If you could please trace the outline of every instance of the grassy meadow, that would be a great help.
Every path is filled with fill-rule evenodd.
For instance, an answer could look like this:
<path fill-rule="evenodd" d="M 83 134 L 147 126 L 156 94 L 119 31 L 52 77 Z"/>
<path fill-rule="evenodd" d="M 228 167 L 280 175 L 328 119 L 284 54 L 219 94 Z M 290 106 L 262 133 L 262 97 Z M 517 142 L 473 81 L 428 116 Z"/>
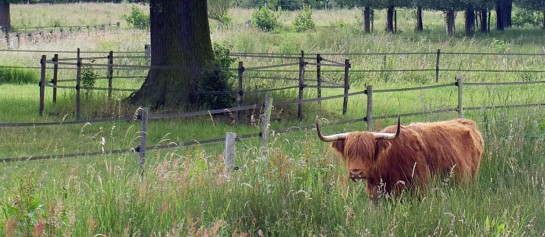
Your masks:
<path fill-rule="evenodd" d="M 314 130 L 272 134 L 267 149 L 261 150 L 258 138 L 243 139 L 236 144 L 236 170 L 227 178 L 223 161 L 223 143 L 147 151 L 143 178 L 139 175 L 137 153 L 107 154 L 111 150 L 135 148 L 140 142 L 140 122 L 94 122 L 77 125 L 8 128 L 0 126 L 0 157 L 27 157 L 57 154 L 59 159 L 0 163 L 0 236 L 541 236 L 545 234 L 545 122 L 541 119 L 545 114 L 542 107 L 503 108 L 465 110 L 465 117 L 476 121 L 485 137 L 485 149 L 478 182 L 470 187 L 458 187 L 448 178 L 434 182 L 422 198 L 402 197 L 402 201 L 384 200 L 378 206 L 368 202 L 364 184 L 349 181 L 341 160 L 334 156 L 328 146 L 317 139 Z M 485 34 L 445 36 L 442 13 L 426 12 L 424 16 L 425 32 L 414 33 L 413 10 L 399 9 L 398 33 L 388 34 L 383 31 L 385 13 L 377 10 L 373 34 L 364 34 L 361 28 L 361 9 L 317 11 L 312 15 L 318 29 L 297 34 L 293 29 L 294 11 L 281 14 L 281 27 L 271 32 L 262 32 L 248 26 L 252 11 L 245 9 L 231 9 L 232 25 L 223 25 L 211 20 L 211 37 L 214 42 L 229 46 L 234 53 L 274 53 L 297 57 L 302 49 L 309 59 L 321 54 L 328 60 L 339 62 L 349 59 L 352 67 L 350 92 L 363 91 L 369 84 L 376 90 L 415 87 L 454 83 L 455 77 L 463 77 L 466 83 L 544 81 L 542 70 L 545 59 L 540 55 L 512 55 L 518 53 L 545 54 L 544 31 L 540 29 L 519 28 Z M 130 13 L 131 4 L 82 4 L 55 5 L 12 5 L 12 24 L 17 28 L 59 25 L 89 25 L 121 22 L 122 29 L 74 33 L 60 41 L 25 45 L 18 51 L 0 51 L 0 66 L 38 67 L 42 53 L 50 59 L 56 50 L 61 58 L 74 58 L 76 49 L 80 48 L 86 57 L 107 56 L 104 52 L 115 51 L 116 63 L 123 65 L 145 65 L 143 59 L 122 56 L 134 55 L 143 56 L 144 45 L 149 43 L 149 32 L 128 28 L 122 16 Z M 35 84 L 5 84 L 0 84 L 0 123 L 74 121 L 74 90 L 60 90 L 56 104 L 52 103 L 51 88 L 46 88 L 45 116 L 38 116 L 39 87 Z M 255 134 L 261 131 L 259 121 L 235 125 L 230 117 L 204 116 L 199 118 L 151 120 L 148 129 L 148 146 L 220 138 L 227 132 L 235 132 L 239 135 Z M 312 125 L 317 115 L 321 116 L 325 134 L 367 129 L 365 122 L 327 126 L 336 122 L 365 117 L 367 103 L 365 95 L 350 97 L 346 116 L 341 114 L 341 99 L 305 104 L 303 121 L 296 119 L 296 106 L 273 107 L 271 130 Z M 457 106 L 457 86 L 436 89 L 374 94 L 373 117 L 452 108 Z M 537 104 L 545 102 L 544 84 L 464 87 L 464 106 L 476 108 L 522 104 Z M 114 118 L 135 113 L 136 107 L 123 103 L 128 93 L 116 93 L 109 101 L 105 91 L 84 94 L 82 106 L 83 119 Z M 262 77 L 297 78 L 296 67 L 288 67 L 281 70 L 260 71 L 246 70 L 245 88 L 250 90 L 297 85 L 292 81 L 258 80 Z M 115 88 L 139 88 L 144 70 L 115 70 L 115 76 L 131 76 L 136 78 L 114 80 Z M 243 61 L 246 68 L 297 62 L 293 58 L 273 59 L 240 56 L 236 61 Z M 431 113 L 402 117 L 402 123 L 458 118 L 457 112 Z M 332 83 L 343 83 L 343 67 L 323 67 L 323 78 Z M 297 91 L 271 92 L 275 102 L 296 99 Z M 434 69 L 437 49 L 442 53 L 440 80 L 435 83 L 435 72 L 416 69 Z M 101 151 L 107 151 L 102 155 L 64 158 L 62 154 Z M 373 129 L 378 130 L 395 122 L 390 119 L 374 120 Z M 306 75 L 308 85 L 314 85 L 315 67 L 308 65 Z M 73 80 L 75 70 L 61 69 L 59 77 Z M 248 94 L 245 98 L 249 103 L 260 103 L 263 95 Z M 343 89 L 323 89 L 322 96 L 341 95 Z M 316 98 L 316 90 L 306 89 L 304 98 Z M 395 52 L 427 53 L 394 55 L 374 54 Z M 457 29 L 463 29 L 463 15 L 457 17 Z M 104 77 L 104 70 L 96 66 L 93 71 Z M 488 55 L 461 55 L 456 53 L 493 53 Z M 478 72 L 465 69 L 485 69 L 493 72 Z M 257 118 L 261 111 L 257 109 L 250 114 Z M 106 82 L 100 80 L 95 86 L 104 87 Z M 414 69 L 405 73 L 394 70 Z M 143 52 L 128 55 L 122 52 Z M 146 10 L 145 5 L 133 5 Z"/>

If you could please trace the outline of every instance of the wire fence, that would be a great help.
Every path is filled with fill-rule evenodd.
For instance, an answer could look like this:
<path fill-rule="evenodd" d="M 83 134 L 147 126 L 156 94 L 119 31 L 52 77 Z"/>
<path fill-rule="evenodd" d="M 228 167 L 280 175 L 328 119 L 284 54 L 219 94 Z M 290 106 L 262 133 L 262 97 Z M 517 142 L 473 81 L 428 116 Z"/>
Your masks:
<path fill-rule="evenodd" d="M 93 31 L 95 32 L 107 30 L 107 29 L 114 30 L 120 30 L 120 23 L 118 22 L 113 24 L 112 23 L 92 25 L 84 25 L 86 26 L 78 25 L 54 26 L 28 27 L 20 28 L 12 28 L 10 32 L 0 31 L 0 48 L 5 49 L 16 49 L 22 46 L 30 44 L 35 44 L 45 42 L 55 42 L 60 40 L 75 32 L 83 32 L 85 31 L 89 33 Z"/>
<path fill-rule="evenodd" d="M 393 118 L 398 116 L 405 117 L 425 115 L 436 113 L 457 112 L 461 119 L 464 115 L 464 111 L 477 110 L 485 110 L 530 107 L 540 107 L 545 106 L 545 103 L 516 104 L 508 105 L 497 105 L 473 107 L 464 107 L 463 103 L 464 93 L 463 95 L 464 87 L 478 87 L 484 85 L 480 83 L 464 83 L 464 78 L 457 78 L 455 83 L 432 86 L 392 89 L 373 90 L 372 86 L 367 86 L 365 91 L 355 92 L 346 95 L 349 97 L 365 94 L 367 105 L 365 117 L 352 119 L 348 119 L 328 124 L 323 126 L 334 126 L 342 124 L 347 124 L 363 122 L 367 123 L 368 130 L 372 130 L 374 121 L 379 120 Z M 407 113 L 400 113 L 377 116 L 373 116 L 373 101 L 376 94 L 387 93 L 400 93 L 410 91 L 416 91 L 435 90 L 449 87 L 453 87 L 457 88 L 458 94 L 458 104 L 451 107 L 425 111 L 418 111 Z M 141 121 L 143 125 L 140 134 L 147 133 L 147 120 L 152 120 L 178 118 L 184 118 L 196 116 L 219 114 L 227 112 L 231 113 L 242 110 L 259 108 L 262 109 L 266 104 L 255 104 L 242 107 L 236 107 L 223 109 L 181 113 L 165 114 L 154 114 L 143 116 L 141 111 L 146 111 L 142 108 L 137 116 L 120 119 L 73 121 L 37 123 L 0 123 L 0 128 L 32 127 L 45 126 L 59 126 L 100 122 L 120 122 Z M 73 153 L 44 155 L 21 157 L 0 158 L 0 162 L 28 161 L 61 158 L 69 158 L 84 157 L 100 155 L 109 155 L 127 153 L 137 153 L 141 154 L 143 150 L 147 151 L 186 147 L 196 145 L 205 145 L 222 143 L 227 139 L 225 137 L 200 140 L 194 140 L 182 142 L 169 142 L 168 144 L 152 146 L 146 146 L 142 144 L 134 148 L 107 150 L 108 151 L 81 152 Z M 307 131 L 313 129 L 315 125 L 305 125 L 297 127 L 293 127 L 271 131 L 276 134 L 298 131 Z M 235 136 L 237 141 L 254 138 L 262 138 L 266 134 L 263 130 L 258 133 L 253 133 Z M 307 99 L 302 102 L 307 103 L 329 100 L 340 98 L 344 98 L 345 94 L 320 98 Z M 273 107 L 299 103 L 299 101 L 283 101 L 272 103 Z M 505 83 L 487 83 L 486 86 L 505 86 Z M 515 83 L 510 85 L 527 85 L 533 83 Z"/>
<path fill-rule="evenodd" d="M 538 107 L 545 106 L 545 102 L 530 103 L 522 104 L 480 106 L 476 107 L 464 106 L 464 97 L 463 88 L 480 87 L 543 85 L 545 81 L 487 82 L 468 82 L 459 77 L 455 83 L 449 83 L 426 86 L 389 89 L 375 89 L 369 84 L 364 91 L 350 92 L 350 76 L 355 73 L 363 73 L 374 72 L 373 69 L 354 69 L 350 60 L 346 59 L 341 63 L 323 56 L 365 56 L 420 55 L 434 55 L 439 59 L 441 55 L 461 55 L 520 56 L 541 57 L 545 54 L 511 54 L 441 53 L 439 49 L 437 53 L 382 53 L 348 54 L 319 54 L 315 57 L 309 57 L 303 53 L 295 55 L 235 54 L 232 56 L 266 58 L 288 60 L 298 60 L 293 62 L 262 66 L 246 67 L 241 60 L 238 67 L 227 70 L 237 72 L 236 77 L 238 84 L 237 89 L 232 91 L 208 91 L 202 93 L 232 93 L 237 95 L 237 103 L 235 107 L 221 109 L 165 114 L 151 114 L 146 116 L 146 120 L 153 120 L 175 118 L 187 118 L 197 116 L 205 116 L 229 113 L 236 113 L 238 118 L 241 111 L 263 109 L 264 104 L 243 104 L 243 96 L 247 94 L 260 94 L 277 91 L 288 90 L 297 92 L 298 96 L 297 100 L 289 101 L 281 101 L 273 103 L 274 107 L 293 105 L 298 105 L 298 118 L 302 118 L 304 104 L 343 98 L 343 114 L 346 113 L 348 98 L 365 94 L 367 106 L 365 117 L 352 119 L 330 124 L 330 126 L 361 122 L 366 122 L 368 130 L 373 130 L 373 122 L 384 119 L 394 118 L 399 115 L 403 117 L 424 115 L 432 113 L 438 113 L 457 112 L 459 117 L 463 117 L 465 111 L 530 107 Z M 77 91 L 81 89 L 81 85 L 69 86 L 57 85 L 61 82 L 81 82 L 81 78 L 69 79 L 54 78 L 60 69 L 58 65 L 70 66 L 69 70 L 81 71 L 83 67 L 91 65 L 96 68 L 108 71 L 108 76 L 99 79 L 108 80 L 108 88 L 94 88 L 108 91 L 109 95 L 115 91 L 132 93 L 133 89 L 119 88 L 113 88 L 113 69 L 134 68 L 149 70 L 150 66 L 142 65 L 133 65 L 113 64 L 115 58 L 125 58 L 125 56 L 115 57 L 113 52 L 92 52 L 108 56 L 94 56 L 86 58 L 81 56 L 86 53 L 78 51 L 72 52 L 66 52 L 78 54 L 76 58 L 67 58 L 61 59 L 56 56 L 48 62 L 44 54 L 41 61 L 40 104 L 40 113 L 44 112 L 45 87 L 53 88 L 53 101 L 56 101 L 56 89 L 73 89 Z M 458 95 L 458 104 L 446 107 L 423 111 L 377 115 L 373 114 L 373 101 L 376 94 L 388 93 L 393 94 L 407 92 L 417 92 L 457 87 Z M 101 155 L 104 154 L 139 153 L 143 150 L 158 150 L 191 146 L 197 144 L 205 145 L 225 142 L 225 137 L 197 141 L 173 142 L 164 145 L 150 146 L 141 145 L 135 148 L 119 149 L 103 151 L 21 157 L 0 158 L 0 162 L 24 161 Z M 127 122 L 137 120 L 142 121 L 142 115 L 137 118 L 131 117 L 123 117 L 108 119 L 82 120 L 54 122 L 32 123 L 0 123 L 0 128 L 55 126 L 92 123 Z M 244 86 L 243 82 L 257 81 L 262 81 L 266 80 L 277 81 L 284 83 L 296 83 L 293 85 L 280 87 L 249 90 Z M 380 72 L 389 72 L 395 70 L 401 72 L 407 72 L 421 70 L 438 73 L 452 70 L 441 68 L 437 59 L 437 67 L 426 69 L 398 69 L 376 70 Z M 521 70 L 457 69 L 452 71 L 505 72 L 544 72 L 541 70 Z M 313 129 L 313 125 L 300 126 L 274 131 L 276 133 L 285 133 L 295 131 L 302 131 Z M 325 88 L 338 89 L 344 89 L 344 93 L 332 96 L 323 97 L 320 90 Z M 329 72 L 337 72 L 342 74 L 341 83 L 337 80 L 328 81 L 322 78 Z M 262 132 L 256 133 L 237 135 L 237 141 L 264 136 Z M 304 98 L 304 90 L 310 88 L 317 89 L 316 98 Z M 53 78 L 50 82 L 46 82 L 47 65 L 53 66 Z M 165 67 L 158 67 L 155 69 L 174 70 L 186 70 L 189 68 Z M 310 65 L 314 67 L 312 81 L 308 79 Z M 144 60 L 146 56 L 128 56 Z M 92 60 L 108 62 L 94 64 Z M 120 76 L 117 78 L 134 78 L 130 76 Z M 139 52 L 123 52 L 128 55 Z M 342 70 L 330 69 L 342 67 Z M 74 59 L 77 63 L 71 63 Z M 287 75 L 281 73 L 292 73 Z M 279 74 L 269 74 L 273 72 Z M 79 108 L 75 111 L 80 112 Z"/>

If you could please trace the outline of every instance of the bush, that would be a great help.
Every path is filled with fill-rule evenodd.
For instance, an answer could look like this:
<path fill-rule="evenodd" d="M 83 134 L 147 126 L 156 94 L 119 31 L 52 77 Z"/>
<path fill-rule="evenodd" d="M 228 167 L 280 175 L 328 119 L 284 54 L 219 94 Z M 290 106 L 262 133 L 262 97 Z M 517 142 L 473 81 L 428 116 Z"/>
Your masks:
<path fill-rule="evenodd" d="M 523 27 L 527 25 L 534 26 L 540 26 L 542 17 L 540 16 L 538 12 L 524 9 L 521 8 L 514 5 L 513 10 L 512 25 L 518 27 Z"/>
<path fill-rule="evenodd" d="M 301 32 L 309 30 L 314 30 L 315 28 L 315 24 L 313 20 L 312 19 L 312 9 L 310 8 L 306 8 L 302 10 L 304 11 L 299 12 L 295 19 L 294 23 L 294 27 L 297 32 Z"/>
<path fill-rule="evenodd" d="M 264 31 L 271 31 L 279 25 L 279 20 L 280 12 L 277 12 L 273 11 L 267 7 L 263 6 L 255 10 L 252 14 L 252 25 L 255 27 L 260 29 Z"/>
<path fill-rule="evenodd" d="M 129 26 L 134 28 L 141 29 L 149 29 L 150 25 L 150 16 L 144 13 L 142 10 L 135 6 L 133 6 L 131 10 L 131 14 L 129 16 L 125 15 L 122 16 L 123 19 L 126 20 Z"/>
<path fill-rule="evenodd" d="M 230 54 L 230 48 L 218 44 L 213 44 L 214 56 L 214 60 L 207 65 L 211 70 L 206 70 L 204 74 L 203 79 L 198 82 L 198 91 L 218 92 L 219 91 L 233 91 L 233 81 L 229 79 L 234 76 L 232 71 L 227 70 L 236 60 L 228 55 Z M 233 106 L 235 101 L 235 94 L 231 93 L 220 93 L 213 94 L 204 93 L 198 95 L 198 104 L 208 109 L 215 109 L 228 108 Z"/>
<path fill-rule="evenodd" d="M 82 83 L 82 88 L 85 92 L 86 99 L 90 99 L 91 92 L 94 88 L 95 82 L 98 76 L 96 72 L 93 70 L 93 66 L 89 64 L 90 65 L 84 65 L 82 69 L 81 81 Z M 90 62 L 94 62 L 94 59 L 93 61 Z"/>
<path fill-rule="evenodd" d="M 34 71 L 29 69 L 11 68 L 0 68 L 0 84 L 5 83 L 18 84 L 22 84 L 35 83 L 39 82 L 39 75 Z"/>

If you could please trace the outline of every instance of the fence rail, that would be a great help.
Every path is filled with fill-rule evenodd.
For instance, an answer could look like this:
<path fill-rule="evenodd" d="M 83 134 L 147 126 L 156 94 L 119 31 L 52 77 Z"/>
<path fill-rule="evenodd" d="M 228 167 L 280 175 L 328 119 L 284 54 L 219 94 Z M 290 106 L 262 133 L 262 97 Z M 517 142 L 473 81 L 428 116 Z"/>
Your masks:
<path fill-rule="evenodd" d="M 367 101 L 366 116 L 362 118 L 349 119 L 333 123 L 326 124 L 325 126 L 363 122 L 367 123 L 368 130 L 372 130 L 374 121 L 391 118 L 399 116 L 403 117 L 424 115 L 434 113 L 458 112 L 460 118 L 464 116 L 464 111 L 473 110 L 503 109 L 510 108 L 535 107 L 545 106 L 545 103 L 482 106 L 476 107 L 463 107 L 463 87 L 482 86 L 482 83 L 464 83 L 462 78 L 457 78 L 455 83 L 424 87 L 374 90 L 372 86 L 368 85 L 365 91 L 355 92 L 345 95 L 345 94 L 320 98 L 306 99 L 301 102 L 306 103 L 328 100 L 365 94 L 367 95 Z M 406 113 L 390 114 L 378 116 L 373 116 L 373 100 L 374 94 L 387 93 L 393 93 L 409 91 L 433 90 L 446 87 L 458 87 L 458 105 L 448 108 L 444 108 L 428 111 L 421 111 Z M 118 149 L 106 151 L 84 152 L 63 154 L 5 158 L 0 158 L 0 162 L 27 161 L 60 158 L 71 158 L 85 156 L 92 156 L 108 154 L 134 153 L 138 153 L 140 158 L 139 163 L 140 167 L 142 168 L 145 151 L 176 148 L 191 146 L 197 144 L 204 145 L 220 143 L 225 141 L 227 137 L 222 137 L 197 141 L 195 140 L 183 142 L 169 142 L 168 144 L 152 146 L 146 146 L 145 138 L 141 140 L 141 144 L 135 148 L 123 149 Z M 140 120 L 142 124 L 141 134 L 147 134 L 147 121 L 151 120 L 171 118 L 184 118 L 188 117 L 223 113 L 228 112 L 234 112 L 247 109 L 263 108 L 267 103 L 232 108 L 204 111 L 184 113 L 164 114 L 151 114 L 143 116 L 141 112 L 137 117 L 118 119 L 75 121 L 52 122 L 40 123 L 0 123 L 0 128 L 18 127 L 53 126 L 58 126 L 96 122 L 116 122 Z M 262 126 L 262 131 L 258 133 L 240 135 L 236 135 L 236 141 L 240 141 L 244 139 L 259 137 L 266 140 L 263 136 L 268 133 L 264 129 L 270 126 Z M 315 125 L 307 125 L 299 127 L 292 127 L 284 129 L 271 131 L 275 133 L 284 133 L 296 131 L 303 131 L 312 129 Z M 270 104 L 271 107 L 293 104 L 299 104 L 299 101 L 285 101 Z M 488 86 L 504 86 L 506 83 L 487 83 Z M 522 85 L 525 83 L 516 83 L 515 85 Z"/>
<path fill-rule="evenodd" d="M 317 54 L 316 58 L 306 57 L 304 53 L 290 56 L 258 54 L 238 54 L 239 57 L 248 57 L 294 59 L 299 61 L 292 63 L 285 63 L 278 65 L 259 66 L 245 68 L 243 61 L 239 62 L 239 66 L 228 70 L 236 71 L 237 89 L 232 91 L 215 91 L 205 93 L 232 93 L 237 95 L 235 107 L 222 109 L 168 114 L 150 114 L 146 116 L 139 116 L 139 120 L 151 120 L 173 118 L 182 118 L 229 113 L 237 113 L 237 118 L 240 119 L 240 111 L 255 109 L 263 109 L 263 104 L 244 105 L 244 94 L 269 92 L 277 90 L 298 90 L 298 100 L 275 102 L 271 104 L 276 107 L 290 105 L 298 105 L 298 118 L 302 118 L 302 109 L 304 104 L 343 98 L 343 105 L 342 114 L 346 113 L 348 98 L 360 95 L 365 95 L 367 105 L 365 117 L 341 121 L 336 124 L 366 122 L 369 130 L 373 129 L 373 122 L 377 120 L 393 118 L 399 115 L 404 116 L 417 116 L 432 113 L 458 112 L 458 117 L 464 117 L 464 111 L 545 106 L 545 103 L 516 104 L 508 105 L 494 105 L 475 107 L 463 107 L 463 88 L 485 86 L 513 86 L 545 84 L 545 81 L 501 82 L 492 83 L 488 82 L 465 82 L 459 77 L 456 82 L 426 86 L 389 89 L 375 89 L 369 84 L 364 91 L 350 92 L 350 75 L 354 73 L 376 72 L 372 69 L 354 69 L 348 59 L 343 62 L 337 62 L 333 60 L 322 58 L 326 56 L 341 56 L 360 55 L 366 56 L 379 55 L 436 55 L 436 67 L 428 69 L 406 69 L 376 70 L 380 72 L 435 71 L 437 82 L 440 72 L 447 71 L 504 72 L 545 72 L 545 70 L 510 70 L 464 69 L 446 69 L 440 67 L 441 55 L 472 55 L 511 56 L 515 55 L 526 56 L 545 56 L 544 54 L 449 53 L 438 50 L 437 52 L 411 53 L 373 53 L 351 54 Z M 60 79 L 56 76 L 61 69 L 58 65 L 74 66 L 79 75 L 84 65 L 95 65 L 99 69 L 107 69 L 108 75 L 104 79 L 109 80 L 108 88 L 95 88 L 99 90 L 107 90 L 110 98 L 112 92 L 121 91 L 132 91 L 132 89 L 113 88 L 113 79 L 122 77 L 113 77 L 113 70 L 130 68 L 149 69 L 149 66 L 127 65 L 114 65 L 115 59 L 124 57 L 115 57 L 113 52 L 97 52 L 107 54 L 107 56 L 82 57 L 83 52 L 78 49 L 76 58 L 68 58 L 60 59 L 56 53 L 52 60 L 47 60 L 45 55 L 41 58 L 40 101 L 40 114 L 44 112 L 45 87 L 53 87 L 53 102 L 56 102 L 56 89 L 71 89 L 80 90 L 81 74 L 75 79 Z M 412 91 L 433 90 L 455 86 L 458 91 L 458 104 L 451 107 L 447 107 L 426 111 L 419 111 L 397 114 L 373 115 L 373 98 L 382 93 L 395 93 Z M 105 154 L 113 154 L 148 151 L 158 149 L 166 149 L 178 147 L 184 147 L 199 144 L 204 145 L 224 142 L 227 138 L 215 138 L 200 141 L 172 142 L 168 144 L 155 146 L 146 146 L 145 141 L 141 143 L 140 147 L 134 148 L 105 151 L 9 158 L 0 158 L 0 162 L 49 159 L 63 157 L 67 158 L 71 157 L 90 156 Z M 33 123 L 0 123 L 0 128 L 32 127 L 43 126 L 58 126 L 99 122 L 113 122 L 134 121 L 133 117 L 91 120 L 79 120 L 80 106 L 80 99 L 76 99 L 78 120 L 72 121 Z M 259 90 L 245 90 L 243 82 L 249 79 L 262 79 L 285 80 L 296 84 L 292 86 Z M 251 75 L 251 72 L 288 72 L 296 74 L 285 78 L 270 76 Z M 327 72 L 343 73 L 342 83 L 324 80 L 323 75 Z M 344 89 L 342 94 L 332 96 L 322 97 L 320 89 L 335 88 Z M 236 135 L 236 141 L 263 136 L 263 131 L 258 133 L 240 135 Z M 310 65 L 315 67 L 316 84 L 311 85 L 308 77 Z M 274 131 L 278 133 L 312 129 L 312 125 Z M 317 89 L 317 98 L 304 98 L 304 89 Z M 53 65 L 53 78 L 50 83 L 46 83 L 46 72 L 48 64 Z M 76 86 L 59 86 L 59 82 L 75 82 Z M 188 68 L 162 67 L 153 67 L 159 69 L 170 69 L 183 70 Z M 344 67 L 343 70 L 324 70 L 326 67 Z M 93 64 L 90 60 L 106 60 L 109 62 Z M 0 66 L 0 68 L 8 68 L 11 66 Z M 297 70 L 288 69 L 298 66 Z M 138 52 L 123 52 L 127 54 Z M 133 56 L 137 58 L 145 57 Z"/>

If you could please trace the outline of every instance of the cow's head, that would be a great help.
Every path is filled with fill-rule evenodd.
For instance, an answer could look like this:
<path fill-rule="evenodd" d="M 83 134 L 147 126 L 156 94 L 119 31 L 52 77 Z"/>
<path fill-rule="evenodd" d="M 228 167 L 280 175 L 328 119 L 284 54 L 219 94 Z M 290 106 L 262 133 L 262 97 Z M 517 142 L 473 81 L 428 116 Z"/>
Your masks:
<path fill-rule="evenodd" d="M 398 116 L 397 129 L 396 133 L 368 132 L 361 131 L 329 135 L 322 135 L 318 118 L 316 125 L 318 137 L 325 142 L 332 142 L 332 148 L 343 158 L 344 164 L 348 170 L 350 179 L 354 181 L 360 182 L 369 178 L 377 167 L 377 161 L 381 155 L 386 153 L 391 146 L 390 140 L 393 140 L 399 137 L 400 131 L 400 119 Z"/>

